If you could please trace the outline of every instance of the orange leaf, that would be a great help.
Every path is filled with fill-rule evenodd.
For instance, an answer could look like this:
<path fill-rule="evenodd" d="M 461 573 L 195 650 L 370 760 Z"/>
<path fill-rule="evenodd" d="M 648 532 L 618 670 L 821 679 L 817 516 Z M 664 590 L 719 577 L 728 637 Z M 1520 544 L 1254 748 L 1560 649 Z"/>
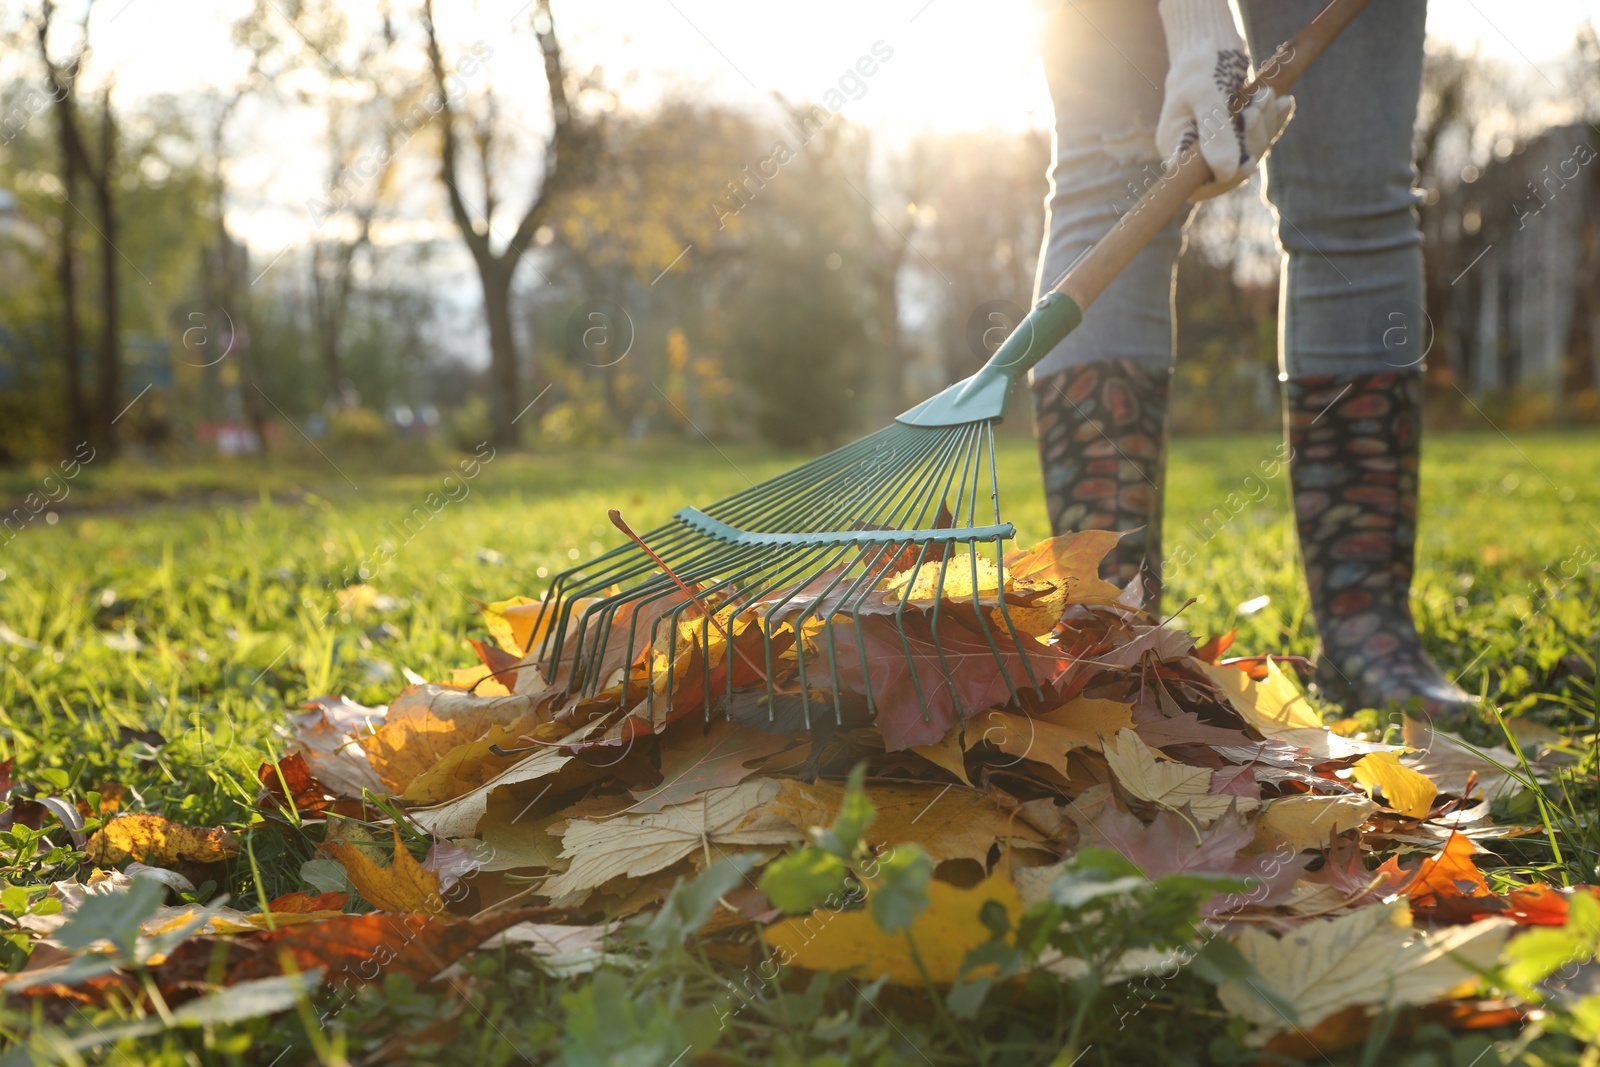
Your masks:
<path fill-rule="evenodd" d="M 321 847 L 345 867 L 352 885 L 362 897 L 382 911 L 399 913 L 419 911 L 436 915 L 445 910 L 437 875 L 421 866 L 403 846 L 398 829 L 393 832 L 394 851 L 392 864 L 380 867 L 359 843 L 343 840 L 328 840 Z"/>
<path fill-rule="evenodd" d="M 307 914 L 324 911 L 341 911 L 348 902 L 348 894 L 332 892 L 313 895 L 302 892 L 295 892 L 278 897 L 270 902 L 267 910 L 274 913 Z"/>
<path fill-rule="evenodd" d="M 1524 925 L 1564 925 L 1569 906 L 1566 897 L 1549 886 L 1540 884 L 1518 887 L 1503 895 L 1494 893 L 1472 859 L 1477 850 L 1472 841 L 1461 833 L 1453 833 L 1440 853 L 1423 861 L 1407 891 L 1415 916 L 1443 923 L 1466 923 L 1493 916 L 1500 916 Z"/>

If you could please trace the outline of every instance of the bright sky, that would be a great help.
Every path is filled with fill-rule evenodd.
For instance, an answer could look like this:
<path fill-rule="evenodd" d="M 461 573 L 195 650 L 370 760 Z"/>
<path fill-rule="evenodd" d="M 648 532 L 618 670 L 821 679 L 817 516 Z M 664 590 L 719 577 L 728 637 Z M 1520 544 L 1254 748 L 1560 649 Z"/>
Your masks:
<path fill-rule="evenodd" d="M 1036 0 L 983 0 L 981 17 L 973 0 L 833 0 L 753 4 L 745 0 L 553 0 L 557 24 L 574 66 L 604 65 L 608 84 L 622 88 L 624 101 L 646 101 L 668 84 L 689 87 L 732 102 L 766 101 L 772 91 L 816 100 L 877 44 L 893 53 L 843 113 L 895 140 L 921 130 L 1045 125 L 1051 113 L 1031 41 Z M 100 0 L 95 17 L 96 66 L 115 71 L 117 92 L 127 98 L 233 84 L 243 66 L 229 38 L 229 24 L 247 9 L 249 0 Z M 306 234 L 305 204 L 325 178 L 317 147 L 317 130 L 305 117 L 263 112 L 251 116 L 237 146 L 242 160 L 233 177 L 241 198 L 235 222 L 257 251 L 269 254 Z M 1600 0 L 1536 0 L 1538 17 L 1531 17 L 1529 0 L 1432 0 L 1429 15 L 1430 35 L 1526 66 L 1537 74 L 1569 46 L 1581 21 L 1600 17 Z M 482 39 L 497 50 L 485 67 L 497 90 L 538 114 L 543 76 L 530 51 L 525 0 L 442 0 L 438 9 L 445 34 L 463 45 Z"/>

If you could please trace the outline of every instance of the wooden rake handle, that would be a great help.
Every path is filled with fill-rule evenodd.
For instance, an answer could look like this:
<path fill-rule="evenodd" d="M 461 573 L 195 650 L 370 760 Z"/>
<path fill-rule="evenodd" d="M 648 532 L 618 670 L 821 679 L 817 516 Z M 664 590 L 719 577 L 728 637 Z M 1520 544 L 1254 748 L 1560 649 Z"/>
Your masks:
<path fill-rule="evenodd" d="M 1082 256 L 1053 289 L 1070 297 L 1080 309 L 1086 309 L 1166 223 L 1183 209 L 1195 192 L 1211 180 L 1212 174 L 1200 151 L 1191 151 L 1182 158 L 1176 169 L 1160 178 L 1100 241 Z M 1332 0 L 1327 6 L 1258 68 L 1257 76 L 1237 94 L 1232 106 L 1240 108 L 1258 88 L 1270 88 L 1280 95 L 1294 84 L 1328 46 L 1367 5 L 1368 0 Z"/>

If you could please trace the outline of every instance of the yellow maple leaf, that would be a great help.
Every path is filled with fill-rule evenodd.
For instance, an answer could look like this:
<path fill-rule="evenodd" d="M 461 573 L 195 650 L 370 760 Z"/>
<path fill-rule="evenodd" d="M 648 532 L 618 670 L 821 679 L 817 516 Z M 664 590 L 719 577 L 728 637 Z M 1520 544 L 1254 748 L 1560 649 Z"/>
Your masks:
<path fill-rule="evenodd" d="M 1067 753 L 1076 748 L 1100 749 L 1101 743 L 1094 733 L 1023 715 L 991 710 L 975 716 L 967 728 L 968 748 L 983 742 L 1016 759 L 1025 759 L 1053 768 L 1064 778 L 1070 778 L 1067 763 Z"/>
<path fill-rule="evenodd" d="M 361 896 L 381 911 L 399 913 L 420 912 L 437 916 L 445 911 L 437 875 L 421 866 L 405 848 L 397 828 L 393 834 L 393 860 L 387 867 L 375 862 L 364 847 L 368 843 L 341 839 L 327 840 L 321 847 L 344 866 L 352 885 Z"/>
<path fill-rule="evenodd" d="M 1498 918 L 1424 934 L 1412 929 L 1408 902 L 1400 900 L 1354 910 L 1348 915 L 1304 923 L 1282 937 L 1248 926 L 1237 936 L 1237 949 L 1257 969 L 1265 986 L 1296 1007 L 1296 1017 L 1290 1021 L 1243 982 L 1226 982 L 1218 990 L 1224 1008 L 1259 1028 L 1252 1041 L 1258 1044 L 1274 1033 L 1297 1026 L 1305 1031 L 1339 1011 L 1358 1005 L 1385 1006 L 1428 1004 L 1471 989 L 1478 981 L 1472 969 L 1492 967 L 1513 924 Z"/>
<path fill-rule="evenodd" d="M 1133 729 L 1123 729 L 1116 735 L 1115 744 L 1106 743 L 1104 755 L 1119 784 L 1136 798 L 1175 810 L 1187 807 L 1197 820 L 1206 825 L 1232 807 L 1240 811 L 1250 810 L 1259 805 L 1254 798 L 1209 793 L 1212 770 L 1159 759 Z"/>
<path fill-rule="evenodd" d="M 895 985 L 921 985 L 924 980 L 911 955 L 910 946 L 913 942 L 930 978 L 937 983 L 951 983 L 968 951 L 989 939 L 991 933 L 978 918 L 984 903 L 993 900 L 1002 906 L 1013 924 L 1020 916 L 1024 907 L 1014 883 L 999 871 L 973 887 L 963 889 L 935 879 L 928 885 L 928 907 L 915 919 L 908 931 L 884 933 L 866 910 L 850 911 L 818 910 L 807 916 L 788 918 L 770 926 L 762 934 L 782 965 L 793 964 L 810 970 L 848 970 L 859 966 L 868 980 L 884 975 Z"/>
<path fill-rule="evenodd" d="M 1320 718 L 1294 683 L 1273 660 L 1267 662 L 1268 677 L 1262 682 L 1253 681 L 1246 672 L 1235 667 L 1203 664 L 1202 668 L 1228 695 L 1232 703 L 1246 721 L 1268 737 L 1282 737 L 1287 731 L 1306 730 L 1325 731 Z"/>
<path fill-rule="evenodd" d="M 1328 846 L 1331 835 L 1358 828 L 1378 806 L 1370 800 L 1357 794 L 1325 795 L 1304 794 L 1275 799 L 1268 802 L 1258 823 L 1259 836 L 1264 844 L 1281 840 L 1289 843 L 1297 849 L 1319 849 Z"/>
<path fill-rule="evenodd" d="M 1393 752 L 1376 752 L 1365 756 L 1352 768 L 1352 778 L 1370 790 L 1381 789 L 1388 806 L 1405 815 L 1415 818 L 1424 818 L 1432 808 L 1439 789 L 1428 777 L 1401 763 L 1398 754 Z"/>
<path fill-rule="evenodd" d="M 221 827 L 202 828 L 182 825 L 155 814 L 131 814 L 115 817 L 89 838 L 84 850 L 92 863 L 109 866 L 131 859 L 157 866 L 183 861 L 210 863 L 220 861 L 236 854 L 240 847 L 238 838 Z"/>

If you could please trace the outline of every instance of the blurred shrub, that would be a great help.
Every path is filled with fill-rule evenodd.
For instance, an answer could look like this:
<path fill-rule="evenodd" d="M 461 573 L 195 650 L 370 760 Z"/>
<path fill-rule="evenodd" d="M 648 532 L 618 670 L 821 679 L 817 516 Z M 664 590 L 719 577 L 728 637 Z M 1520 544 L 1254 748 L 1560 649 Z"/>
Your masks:
<path fill-rule="evenodd" d="M 357 407 L 338 410 L 329 418 L 329 436 L 334 444 L 341 446 L 369 447 L 386 443 L 390 437 L 389 427 L 380 413 L 368 407 Z"/>

